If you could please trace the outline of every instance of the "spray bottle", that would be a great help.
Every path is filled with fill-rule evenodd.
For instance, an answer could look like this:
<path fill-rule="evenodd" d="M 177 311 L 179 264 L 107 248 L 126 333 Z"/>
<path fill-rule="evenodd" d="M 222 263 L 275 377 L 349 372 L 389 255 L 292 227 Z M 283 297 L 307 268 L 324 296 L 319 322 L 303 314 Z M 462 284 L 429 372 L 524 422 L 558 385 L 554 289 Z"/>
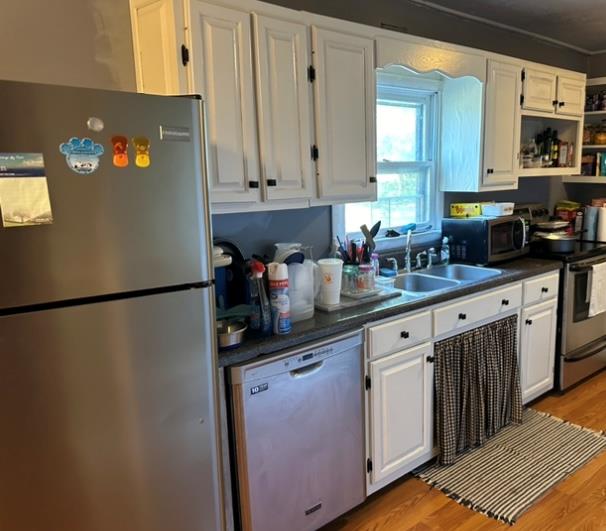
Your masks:
<path fill-rule="evenodd" d="M 259 336 L 267 336 L 272 334 L 272 323 L 271 310 L 265 287 L 263 280 L 263 275 L 266 269 L 263 263 L 253 259 L 250 263 L 251 273 L 249 278 L 250 282 L 251 302 L 252 310 L 250 318 L 250 328 L 253 333 Z"/>
<path fill-rule="evenodd" d="M 290 301 L 288 293 L 288 266 L 283 263 L 273 262 L 267 265 L 269 279 L 270 301 L 272 317 L 273 333 L 281 335 L 290 333 L 292 327 L 290 317 Z"/>

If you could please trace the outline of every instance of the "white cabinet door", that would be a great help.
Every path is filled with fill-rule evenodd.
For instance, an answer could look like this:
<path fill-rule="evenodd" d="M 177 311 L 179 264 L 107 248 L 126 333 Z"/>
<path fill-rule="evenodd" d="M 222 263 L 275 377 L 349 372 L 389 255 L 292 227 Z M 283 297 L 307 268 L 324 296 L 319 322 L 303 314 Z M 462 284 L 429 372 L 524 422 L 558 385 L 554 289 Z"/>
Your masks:
<path fill-rule="evenodd" d="M 524 68 L 523 94 L 524 98 L 522 107 L 529 110 L 542 111 L 553 113 L 555 111 L 556 89 L 556 81 L 557 75 L 553 72 Z"/>
<path fill-rule="evenodd" d="M 149 94 L 174 95 L 187 93 L 186 80 L 186 72 L 181 60 L 181 47 L 184 37 L 184 28 L 183 17 L 180 5 L 172 0 L 130 0 L 130 9 L 137 87 L 138 91 Z"/>
<path fill-rule="evenodd" d="M 326 199 L 376 200 L 376 148 L 375 117 L 376 111 L 374 57 L 374 40 L 312 27 L 312 42 L 316 79 L 314 86 L 316 137 L 319 154 L 317 162 L 317 174 L 319 198 Z"/>
<path fill-rule="evenodd" d="M 193 90 L 203 95 L 206 101 L 207 117 L 209 184 L 212 202 L 254 202 L 260 200 L 258 149 L 256 131 L 256 119 L 254 107 L 254 83 L 252 69 L 250 17 L 248 13 L 193 0 L 191 4 L 191 32 L 193 72 Z"/>
<path fill-rule="evenodd" d="M 313 172 L 311 156 L 311 91 L 307 77 L 307 70 L 310 64 L 308 30 L 306 25 L 253 14 L 256 58 L 257 96 L 262 175 L 267 199 L 290 199 L 311 197 Z"/>
<path fill-rule="evenodd" d="M 433 397 L 433 364 L 426 359 L 432 354 L 432 344 L 426 343 L 417 347 L 397 353 L 370 363 L 371 390 L 370 395 L 371 457 L 373 462 L 371 483 L 376 483 L 391 476 L 393 480 L 411 470 L 411 463 L 432 451 Z"/>
<path fill-rule="evenodd" d="M 515 65 L 489 60 L 487 67 L 486 101 L 485 110 L 484 163 L 483 185 L 488 186 L 495 184 L 511 183 L 515 187 L 518 175 L 519 165 L 520 137 L 520 124 L 521 120 L 519 103 L 521 90 L 521 68 Z"/>
<path fill-rule="evenodd" d="M 553 388 L 554 380 L 555 350 L 555 340 L 557 316 L 557 299 L 525 308 L 522 312 L 521 329 L 520 365 L 522 394 L 523 402 L 527 403 Z"/>
<path fill-rule="evenodd" d="M 584 115 L 585 93 L 585 81 L 564 76 L 558 76 L 557 85 L 557 97 L 558 103 L 556 109 L 557 114 L 580 116 Z"/>

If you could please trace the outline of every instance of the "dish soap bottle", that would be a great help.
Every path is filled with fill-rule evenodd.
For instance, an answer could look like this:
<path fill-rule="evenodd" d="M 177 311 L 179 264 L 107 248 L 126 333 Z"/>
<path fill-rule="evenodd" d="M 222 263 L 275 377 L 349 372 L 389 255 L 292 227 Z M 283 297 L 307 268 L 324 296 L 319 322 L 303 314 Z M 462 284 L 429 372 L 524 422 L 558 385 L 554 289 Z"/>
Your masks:
<path fill-rule="evenodd" d="M 271 312 L 272 316 L 272 328 L 274 334 L 283 335 L 291 332 L 292 326 L 290 316 L 290 301 L 288 293 L 288 266 L 283 263 L 271 262 L 268 267 Z"/>
<path fill-rule="evenodd" d="M 252 309 L 250 319 L 250 328 L 253 333 L 258 336 L 264 337 L 272 334 L 272 323 L 271 310 L 268 297 L 265 288 L 263 280 L 263 275 L 266 269 L 262 262 L 252 259 L 250 265 L 251 269 L 250 280 L 251 305 Z"/>

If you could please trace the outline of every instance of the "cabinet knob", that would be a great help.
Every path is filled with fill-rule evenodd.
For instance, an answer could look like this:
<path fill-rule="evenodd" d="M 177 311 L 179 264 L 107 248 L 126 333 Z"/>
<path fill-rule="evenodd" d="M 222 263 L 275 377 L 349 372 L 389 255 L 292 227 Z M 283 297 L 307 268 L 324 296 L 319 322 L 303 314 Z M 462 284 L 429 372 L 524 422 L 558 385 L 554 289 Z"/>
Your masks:
<path fill-rule="evenodd" d="M 467 319 L 467 315 L 464 313 L 459 313 L 458 318 L 461 320 L 465 320 Z"/>
<path fill-rule="evenodd" d="M 487 174 L 492 174 L 494 173 L 494 169 L 492 168 L 488 168 L 487 170 Z"/>
<path fill-rule="evenodd" d="M 259 182 L 257 181 L 249 181 L 249 188 L 259 188 Z"/>
<path fill-rule="evenodd" d="M 558 106 L 561 107 L 565 106 L 565 102 L 558 102 Z"/>
<path fill-rule="evenodd" d="M 558 103 L 559 103 L 557 99 L 555 100 L 553 100 L 552 103 L 554 106 L 558 105 Z"/>
<path fill-rule="evenodd" d="M 429 363 L 434 363 L 435 359 L 435 357 L 433 356 L 427 356 L 426 361 Z"/>
<path fill-rule="evenodd" d="M 502 301 L 502 305 L 504 306 L 508 306 L 510 302 L 508 299 L 503 299 Z"/>
<path fill-rule="evenodd" d="M 377 178 L 374 176 L 370 176 L 369 178 L 369 182 L 371 183 L 375 183 L 377 182 Z"/>
<path fill-rule="evenodd" d="M 541 290 L 542 293 L 547 293 L 549 292 L 549 288 L 547 287 L 542 287 Z"/>
<path fill-rule="evenodd" d="M 411 336 L 410 335 L 408 331 L 402 331 L 400 335 L 401 335 L 401 338 L 406 339 L 407 339 Z"/>
<path fill-rule="evenodd" d="M 276 179 L 267 179 L 266 184 L 271 187 L 277 186 L 277 182 Z"/>
<path fill-rule="evenodd" d="M 533 321 L 530 319 L 526 319 L 526 324 L 528 325 L 532 325 Z"/>

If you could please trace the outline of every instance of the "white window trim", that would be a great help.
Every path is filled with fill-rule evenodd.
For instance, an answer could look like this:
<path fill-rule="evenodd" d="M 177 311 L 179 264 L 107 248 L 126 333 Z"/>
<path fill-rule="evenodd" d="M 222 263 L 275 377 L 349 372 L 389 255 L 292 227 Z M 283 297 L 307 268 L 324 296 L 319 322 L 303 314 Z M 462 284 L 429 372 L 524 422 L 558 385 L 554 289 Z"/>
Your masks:
<path fill-rule="evenodd" d="M 432 242 L 441 237 L 441 220 L 443 216 L 444 200 L 444 193 L 440 190 L 438 177 L 439 173 L 440 128 L 441 98 L 441 82 L 437 80 L 416 78 L 411 75 L 398 75 L 382 74 L 389 79 L 389 84 L 402 90 L 408 90 L 412 92 L 425 91 L 435 91 L 431 112 L 431 120 L 433 124 L 432 131 L 431 145 L 433 149 L 434 160 L 425 163 L 431 164 L 432 169 L 430 186 L 433 191 L 432 196 L 433 203 L 430 207 L 431 216 L 429 222 L 431 229 L 427 231 L 413 235 L 413 244 L 418 245 Z M 333 238 L 337 235 L 345 236 L 345 204 L 332 205 L 332 228 Z M 375 238 L 378 251 L 404 246 L 405 236 L 387 238 L 383 236 L 389 227 L 382 227 L 377 238 Z M 351 237 L 356 238 L 363 238 L 362 231 L 347 234 Z M 410 165 L 418 167 L 420 163 L 414 162 Z M 403 167 L 406 163 L 401 162 L 396 164 Z"/>

